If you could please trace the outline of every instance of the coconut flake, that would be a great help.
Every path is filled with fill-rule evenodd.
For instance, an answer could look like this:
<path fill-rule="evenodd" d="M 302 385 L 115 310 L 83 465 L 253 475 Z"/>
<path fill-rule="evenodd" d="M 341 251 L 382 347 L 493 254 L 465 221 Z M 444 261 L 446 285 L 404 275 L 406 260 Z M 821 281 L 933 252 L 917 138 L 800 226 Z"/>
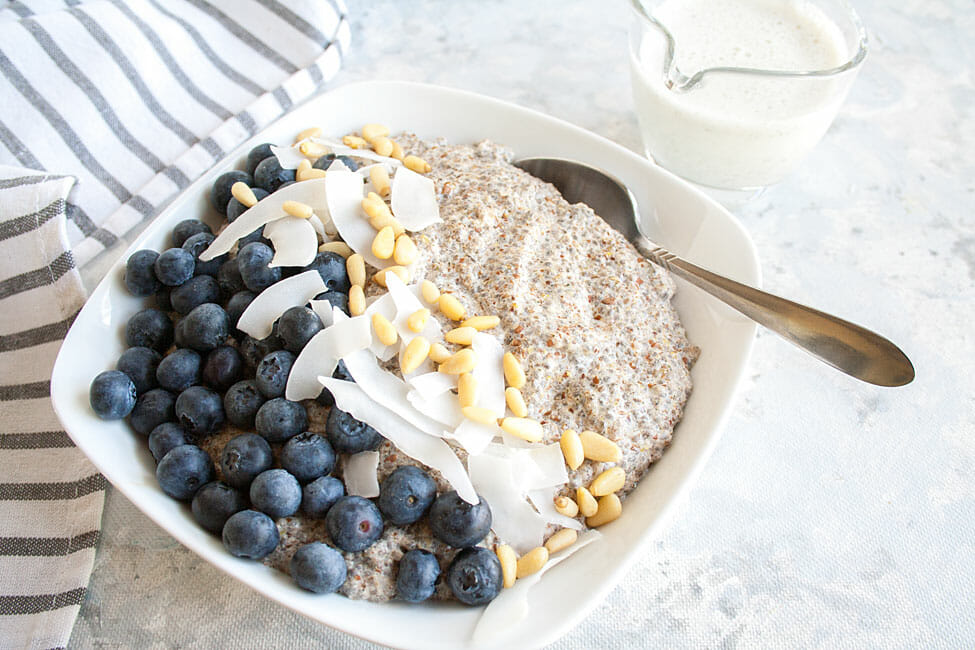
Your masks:
<path fill-rule="evenodd" d="M 500 429 L 495 425 L 487 425 L 464 418 L 462 422 L 450 433 L 446 434 L 447 438 L 455 440 L 472 456 L 476 456 L 482 453 L 492 442 L 496 435 L 500 434 Z"/>
<path fill-rule="evenodd" d="M 326 291 L 327 287 L 317 270 L 310 270 L 280 281 L 270 286 L 257 295 L 240 316 L 237 326 L 240 330 L 257 339 L 263 339 L 271 334 L 273 323 L 288 309 L 295 306 L 302 306 L 315 296 Z"/>
<path fill-rule="evenodd" d="M 308 220 L 321 242 L 329 241 L 330 237 L 326 232 L 324 223 L 317 214 L 312 214 Z"/>
<path fill-rule="evenodd" d="M 274 255 L 268 266 L 273 267 L 287 266 L 296 267 L 305 267 L 313 261 L 317 253 L 317 236 L 314 228 L 308 219 L 298 218 L 289 216 L 268 223 L 264 228 L 263 235 L 273 243 Z"/>
<path fill-rule="evenodd" d="M 407 392 L 407 399 L 418 411 L 449 428 L 456 427 L 465 420 L 456 396 L 450 393 L 445 393 L 429 398 L 425 398 L 415 390 Z"/>
<path fill-rule="evenodd" d="M 343 476 L 347 494 L 351 496 L 359 496 L 367 498 L 377 497 L 380 493 L 378 478 L 379 453 L 375 451 L 364 451 L 352 455 L 347 458 L 343 466 Z"/>
<path fill-rule="evenodd" d="M 270 222 L 286 216 L 283 207 L 284 201 L 293 200 L 309 205 L 316 214 L 323 214 L 327 210 L 326 195 L 326 179 L 314 179 L 286 186 L 269 195 L 247 210 L 221 231 L 207 249 L 200 254 L 200 260 L 209 261 L 230 251 L 238 240 Z"/>
<path fill-rule="evenodd" d="M 504 350 L 499 340 L 492 335 L 479 332 L 473 337 L 472 348 L 478 360 L 477 364 L 472 372 L 478 387 L 478 393 L 475 405 L 489 410 L 500 418 L 505 416 L 506 401 L 504 393 L 505 385 L 502 362 Z"/>
<path fill-rule="evenodd" d="M 404 284 L 398 277 L 388 273 L 386 278 L 388 293 L 391 297 L 396 309 L 394 318 L 390 319 L 399 334 L 404 346 L 418 336 L 424 336 L 431 344 L 442 341 L 442 331 L 438 320 L 432 317 L 428 318 L 424 328 L 418 333 L 412 331 L 407 324 L 409 317 L 424 306 L 409 287 Z"/>
<path fill-rule="evenodd" d="M 456 387 L 456 376 L 435 371 L 411 376 L 407 381 L 415 390 L 420 395 L 425 399 L 429 399 L 450 391 Z"/>
<path fill-rule="evenodd" d="M 511 459 L 490 453 L 482 453 L 478 455 L 469 455 L 467 460 L 470 477 L 475 489 L 490 505 L 492 513 L 492 528 L 499 538 L 512 546 L 519 555 L 524 553 L 542 544 L 546 526 L 546 522 L 532 507 L 525 498 L 520 486 L 520 479 L 514 471 L 515 466 Z"/>
<path fill-rule="evenodd" d="M 328 318 L 334 323 L 315 334 L 308 342 L 293 363 L 286 386 L 285 397 L 293 402 L 317 397 L 321 391 L 321 385 L 318 381 L 319 374 L 332 375 L 340 359 L 368 346 L 372 338 L 369 320 L 362 317 L 350 318 L 337 308 L 333 308 Z"/>
<path fill-rule="evenodd" d="M 519 579 L 511 588 L 503 589 L 495 599 L 487 605 L 478 621 L 472 634 L 472 640 L 475 646 L 498 645 L 506 637 L 510 637 L 520 632 L 517 624 L 529 615 L 528 592 L 541 578 L 544 574 L 563 561 L 601 537 L 597 530 L 589 530 L 580 535 L 575 543 L 550 557 L 548 562 L 536 573 Z"/>
<path fill-rule="evenodd" d="M 341 155 L 384 163 L 394 167 L 398 166 L 402 166 L 402 162 L 394 158 L 383 156 L 373 151 L 366 149 L 356 149 L 349 147 L 337 140 L 317 136 L 309 139 L 316 143 L 327 147 L 330 151 L 336 155 Z"/>
<path fill-rule="evenodd" d="M 288 147 L 272 145 L 270 148 L 272 153 L 277 159 L 280 166 L 284 169 L 296 170 L 300 162 L 307 159 L 301 152 L 297 146 Z"/>
<path fill-rule="evenodd" d="M 361 254 L 366 262 L 373 267 L 381 269 L 391 264 L 390 260 L 381 260 L 372 253 L 371 246 L 376 233 L 363 211 L 361 205 L 364 187 L 362 178 L 353 172 L 332 172 L 327 174 L 324 180 L 326 187 L 327 204 L 330 217 L 341 238 L 357 253 Z"/>
<path fill-rule="evenodd" d="M 441 222 L 435 187 L 432 180 L 403 166 L 397 169 L 391 185 L 390 201 L 392 212 L 408 231 L 419 231 L 430 225 Z"/>
<path fill-rule="evenodd" d="M 526 486 L 528 490 L 560 486 L 568 482 L 567 470 L 560 444 L 556 442 L 546 445 L 537 445 L 520 455 L 529 457 L 536 469 L 532 482 Z"/>
<path fill-rule="evenodd" d="M 340 160 L 336 158 L 331 163 L 327 169 L 328 172 L 335 171 L 343 171 L 348 172 L 352 170 Z"/>
<path fill-rule="evenodd" d="M 333 314 L 333 306 L 329 300 L 313 300 L 315 299 L 309 301 L 310 306 L 322 322 L 323 327 L 327 328 L 332 325 L 334 321 Z"/>
<path fill-rule="evenodd" d="M 409 423 L 394 412 L 372 400 L 358 384 L 327 377 L 319 377 L 319 382 L 331 392 L 339 409 L 349 413 L 355 418 L 372 426 L 391 442 L 399 451 L 425 465 L 438 471 L 466 502 L 474 504 L 478 502 L 478 498 L 467 472 L 459 459 L 449 445 L 443 439 L 432 437 Z"/>
<path fill-rule="evenodd" d="M 578 520 L 561 514 L 555 508 L 554 503 L 556 488 L 552 487 L 528 491 L 528 498 L 538 511 L 540 515 L 547 523 L 554 524 L 566 528 L 571 528 L 577 530 L 582 530 L 583 526 Z"/>

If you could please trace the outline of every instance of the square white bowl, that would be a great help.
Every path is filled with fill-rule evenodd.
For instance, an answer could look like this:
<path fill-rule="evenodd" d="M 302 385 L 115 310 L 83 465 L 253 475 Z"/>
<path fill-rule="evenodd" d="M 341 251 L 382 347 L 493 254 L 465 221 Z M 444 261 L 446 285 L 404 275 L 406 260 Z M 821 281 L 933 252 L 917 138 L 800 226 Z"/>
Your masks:
<path fill-rule="evenodd" d="M 322 596 L 301 590 L 284 573 L 227 554 L 219 539 L 196 525 L 187 506 L 165 496 L 155 483 L 155 464 L 144 440 L 122 421 L 106 422 L 95 417 L 88 404 L 88 386 L 96 373 L 113 368 L 124 347 L 124 324 L 145 302 L 128 294 L 122 281 L 125 261 L 135 249 L 166 249 L 173 225 L 186 218 L 202 218 L 215 224 L 217 217 L 208 206 L 208 191 L 216 176 L 240 165 L 248 150 L 260 142 L 286 143 L 307 126 L 318 125 L 334 136 L 357 130 L 363 123 L 377 122 L 427 138 L 444 137 L 451 143 L 471 143 L 487 138 L 511 147 L 517 157 L 552 156 L 577 159 L 607 170 L 628 185 L 640 205 L 646 234 L 662 245 L 706 267 L 752 285 L 760 284 L 756 249 L 741 224 L 722 207 L 681 180 L 621 146 L 565 122 L 498 100 L 458 90 L 404 82 L 366 82 L 343 86 L 307 101 L 249 140 L 182 193 L 121 256 L 89 298 L 67 335 L 54 368 L 51 389 L 54 406 L 68 434 L 115 487 L 170 534 L 204 559 L 268 597 L 311 618 L 348 633 L 389 646 L 416 648 L 472 648 L 471 633 L 482 610 L 453 603 L 403 604 L 354 601 L 335 594 Z M 601 529 L 603 537 L 550 571 L 529 593 L 530 615 L 490 645 L 498 647 L 536 647 L 552 642 L 570 630 L 609 593 L 651 540 L 659 535 L 716 444 L 747 363 L 755 331 L 754 323 L 681 281 L 675 303 L 692 343 L 703 349 L 692 373 L 694 388 L 672 444 L 626 501 L 623 516 Z"/>

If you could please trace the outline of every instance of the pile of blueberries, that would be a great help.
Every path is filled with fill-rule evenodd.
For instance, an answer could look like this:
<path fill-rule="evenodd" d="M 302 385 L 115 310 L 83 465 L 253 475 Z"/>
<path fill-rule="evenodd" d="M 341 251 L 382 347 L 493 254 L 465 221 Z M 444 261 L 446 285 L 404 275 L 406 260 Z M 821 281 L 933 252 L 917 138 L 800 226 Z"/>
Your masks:
<path fill-rule="evenodd" d="M 237 320 L 256 295 L 284 277 L 313 269 L 319 272 L 328 290 L 317 297 L 347 311 L 348 278 L 343 257 L 331 252 L 322 252 L 305 268 L 269 268 L 274 251 L 259 229 L 240 240 L 237 256 L 226 254 L 204 263 L 199 256 L 215 238 L 208 224 L 193 219 L 180 222 L 172 232 L 172 247 L 163 251 L 139 250 L 127 260 L 124 282 L 131 293 L 155 302 L 131 317 L 125 327 L 126 348 L 115 369 L 97 374 L 90 387 L 90 404 L 101 419 L 126 419 L 136 432 L 147 437 L 161 490 L 174 499 L 191 502 L 192 515 L 203 528 L 221 536 L 227 551 L 240 558 L 263 559 L 278 547 L 279 535 L 275 520 L 301 512 L 305 517 L 324 519 L 331 543 L 313 542 L 300 547 L 291 560 L 290 573 L 299 586 L 318 593 L 335 592 L 346 580 L 348 567 L 339 549 L 352 554 L 372 546 L 383 534 L 384 521 L 402 527 L 426 517 L 434 537 L 458 550 L 446 571 L 446 582 L 459 601 L 476 606 L 493 600 L 502 586 L 501 566 L 494 552 L 476 545 L 488 534 L 492 519 L 488 503 L 468 504 L 453 491 L 437 495 L 436 483 L 425 471 L 413 466 L 398 467 L 382 482 L 377 500 L 344 494 L 344 484 L 332 475 L 337 455 L 378 449 L 384 438 L 375 429 L 335 407 L 331 394 L 325 389 L 315 401 L 330 408 L 325 436 L 309 431 L 305 406 L 284 398 L 285 386 L 295 357 L 324 324 L 308 306 L 292 307 L 277 320 L 269 337 L 259 341 L 236 329 Z M 266 143 L 249 152 L 246 171 L 232 170 L 218 177 L 211 190 L 211 204 L 233 222 L 246 208 L 231 196 L 230 186 L 239 181 L 249 184 L 259 199 L 294 181 L 294 171 L 282 169 Z M 396 585 L 399 597 L 412 603 L 430 598 L 442 576 L 438 558 L 425 549 L 408 550 L 399 563 Z M 230 439 L 219 453 L 220 482 L 211 456 L 196 443 L 218 432 L 226 422 L 247 431 Z M 333 377 L 354 381 L 341 362 Z M 335 156 L 325 155 L 314 164 L 325 170 Z M 354 170 L 356 162 L 343 157 L 343 162 Z"/>

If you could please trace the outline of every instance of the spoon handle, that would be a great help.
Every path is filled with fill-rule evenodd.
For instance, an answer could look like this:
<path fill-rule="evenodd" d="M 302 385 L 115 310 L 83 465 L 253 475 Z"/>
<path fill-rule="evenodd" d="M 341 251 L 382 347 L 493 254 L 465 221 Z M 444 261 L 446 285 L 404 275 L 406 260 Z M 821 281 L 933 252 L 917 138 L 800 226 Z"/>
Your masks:
<path fill-rule="evenodd" d="M 889 340 L 862 327 L 839 318 L 734 281 L 693 264 L 651 242 L 641 235 L 634 242 L 637 249 L 647 258 L 727 304 L 741 313 L 841 371 L 866 382 L 882 386 L 902 386 L 912 381 L 915 374 L 913 366 L 905 354 Z"/>

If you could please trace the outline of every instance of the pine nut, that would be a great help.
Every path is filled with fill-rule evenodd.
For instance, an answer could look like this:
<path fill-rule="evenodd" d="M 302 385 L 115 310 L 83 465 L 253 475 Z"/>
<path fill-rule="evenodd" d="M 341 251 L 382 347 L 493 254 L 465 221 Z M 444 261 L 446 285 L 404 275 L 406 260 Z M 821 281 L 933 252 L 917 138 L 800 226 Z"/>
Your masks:
<path fill-rule="evenodd" d="M 576 517 L 580 511 L 577 503 L 569 497 L 560 496 L 554 499 L 554 506 L 557 512 L 568 517 Z"/>
<path fill-rule="evenodd" d="M 585 458 L 596 461 L 605 462 L 619 462 L 622 458 L 622 453 L 620 447 L 613 441 L 599 434 L 592 431 L 583 431 L 579 436 Z"/>
<path fill-rule="evenodd" d="M 477 358 L 473 350 L 469 348 L 465 348 L 453 354 L 443 362 L 441 364 L 438 369 L 441 372 L 447 374 L 460 375 L 471 371 L 476 366 Z"/>
<path fill-rule="evenodd" d="M 349 256 L 346 261 L 346 267 L 349 280 L 351 284 L 364 288 L 366 280 L 366 273 L 364 259 L 360 254 L 356 253 Z"/>
<path fill-rule="evenodd" d="M 579 468 L 583 462 L 585 457 L 581 441 L 577 432 L 572 429 L 566 429 L 562 434 L 560 440 L 561 449 L 567 465 L 570 469 L 575 470 Z"/>
<path fill-rule="evenodd" d="M 390 321 L 383 315 L 379 313 L 374 313 L 371 319 L 372 325 L 379 341 L 385 345 L 392 345 L 396 343 L 398 339 L 397 331 Z"/>
<path fill-rule="evenodd" d="M 514 417 L 504 417 L 500 425 L 503 431 L 529 442 L 537 442 L 541 440 L 543 436 L 543 429 L 540 423 L 530 418 Z"/>
<path fill-rule="evenodd" d="M 371 181 L 379 196 L 387 196 L 390 191 L 390 180 L 389 173 L 383 164 L 378 164 L 371 167 L 369 172 Z"/>
<path fill-rule="evenodd" d="M 387 226 L 393 229 L 394 238 L 404 234 L 405 229 L 401 222 L 389 214 L 381 214 L 370 219 L 370 224 L 374 229 L 378 231 Z"/>
<path fill-rule="evenodd" d="M 441 312 L 448 318 L 455 321 L 462 321 L 466 314 L 466 310 L 454 294 L 443 293 L 439 296 L 438 303 Z"/>
<path fill-rule="evenodd" d="M 517 575 L 517 557 L 512 547 L 505 544 L 496 545 L 495 551 L 501 565 L 504 589 L 514 586 Z"/>
<path fill-rule="evenodd" d="M 312 141 L 304 141 L 298 147 L 300 152 L 307 157 L 311 159 L 317 159 L 329 152 L 324 146 Z"/>
<path fill-rule="evenodd" d="M 622 511 L 621 501 L 617 495 L 614 493 L 602 497 L 599 499 L 597 512 L 593 515 L 587 517 L 586 522 L 587 526 L 594 528 L 598 527 L 613 521 L 619 517 Z"/>
<path fill-rule="evenodd" d="M 385 277 L 387 273 L 392 273 L 395 275 L 405 284 L 409 284 L 409 271 L 404 267 L 394 265 L 381 270 L 373 276 L 373 280 L 382 287 L 386 288 L 386 282 Z"/>
<path fill-rule="evenodd" d="M 326 177 L 326 171 L 320 169 L 312 168 L 303 173 L 299 178 L 296 174 L 296 181 L 303 181 L 317 179 Z"/>
<path fill-rule="evenodd" d="M 418 333 L 422 332 L 430 316 L 430 310 L 425 308 L 421 308 L 409 316 L 406 322 L 407 327 L 414 333 Z"/>
<path fill-rule="evenodd" d="M 288 215 L 299 218 L 308 219 L 314 214 L 312 207 L 304 203 L 291 200 L 287 200 L 282 204 L 282 208 Z"/>
<path fill-rule="evenodd" d="M 330 242 L 326 242 L 319 246 L 319 252 L 332 252 L 338 254 L 347 260 L 353 253 L 352 249 L 343 241 L 332 241 Z"/>
<path fill-rule="evenodd" d="M 231 194 L 240 203 L 249 208 L 257 204 L 258 200 L 252 189 L 245 183 L 238 181 L 233 184 L 231 188 Z"/>
<path fill-rule="evenodd" d="M 362 138 L 367 141 L 373 141 L 375 138 L 388 136 L 390 131 L 385 125 L 377 123 L 368 123 L 363 126 L 361 130 Z"/>
<path fill-rule="evenodd" d="M 440 291 L 434 283 L 428 280 L 423 280 L 420 287 L 423 300 L 432 305 L 436 305 L 440 297 Z"/>
<path fill-rule="evenodd" d="M 348 304 L 351 316 L 358 316 L 363 314 L 366 309 L 365 299 L 363 287 L 359 285 L 352 285 L 349 292 Z"/>
<path fill-rule="evenodd" d="M 520 389 L 524 387 L 526 380 L 525 374 L 520 362 L 512 353 L 506 352 L 503 356 L 503 370 L 505 378 L 509 386 Z"/>
<path fill-rule="evenodd" d="M 345 135 L 342 139 L 343 144 L 351 148 L 356 149 L 362 149 L 368 147 L 368 142 L 364 138 L 354 135 Z"/>
<path fill-rule="evenodd" d="M 554 554 L 569 547 L 577 541 L 578 535 L 575 529 L 567 528 L 563 528 L 551 536 L 544 544 L 550 555 Z"/>
<path fill-rule="evenodd" d="M 405 154 L 401 146 L 397 141 L 393 141 L 393 149 L 391 155 L 391 157 L 403 162 Z"/>
<path fill-rule="evenodd" d="M 500 317 L 492 315 L 488 316 L 483 315 L 481 316 L 474 316 L 463 321 L 462 326 L 471 327 L 479 331 L 483 331 L 491 329 L 498 326 L 500 322 Z"/>
<path fill-rule="evenodd" d="M 427 173 L 431 170 L 431 166 L 424 160 L 414 155 L 407 155 L 403 160 L 404 165 L 411 170 L 421 174 Z"/>
<path fill-rule="evenodd" d="M 457 387 L 459 404 L 462 408 L 474 406 L 477 400 L 477 392 L 478 386 L 476 378 L 470 373 L 464 373 L 459 376 Z"/>
<path fill-rule="evenodd" d="M 376 235 L 372 243 L 371 249 L 373 254 L 380 259 L 388 259 L 393 255 L 395 243 L 395 237 L 391 226 L 384 226 Z"/>
<path fill-rule="evenodd" d="M 512 387 L 505 388 L 505 397 L 507 406 L 516 417 L 523 417 L 527 416 L 528 410 L 523 397 L 519 389 Z"/>
<path fill-rule="evenodd" d="M 446 347 L 439 343 L 435 343 L 431 346 L 431 350 L 429 356 L 431 360 L 438 364 L 444 363 L 451 355 L 451 354 Z"/>
<path fill-rule="evenodd" d="M 303 140 L 320 136 L 323 132 L 322 128 L 316 127 L 310 127 L 298 133 L 295 139 L 295 144 Z"/>
<path fill-rule="evenodd" d="M 369 140 L 370 143 L 374 151 L 381 156 L 389 156 L 393 150 L 393 142 L 387 137 L 381 136 Z"/>
<path fill-rule="evenodd" d="M 478 332 L 474 328 L 468 327 L 461 327 L 450 330 L 446 333 L 444 338 L 449 343 L 468 346 L 472 344 L 474 335 Z"/>
<path fill-rule="evenodd" d="M 591 483 L 589 487 L 590 493 L 597 497 L 601 497 L 618 491 L 624 486 L 626 478 L 623 468 L 616 466 L 608 469 L 600 473 Z"/>
<path fill-rule="evenodd" d="M 393 257 L 397 264 L 404 265 L 408 265 L 416 261 L 418 254 L 417 247 L 408 234 L 401 234 L 396 237 Z"/>
<path fill-rule="evenodd" d="M 523 578 L 538 572 L 545 564 L 549 558 L 549 550 L 544 546 L 540 546 L 533 549 L 517 560 L 517 578 Z"/>
<path fill-rule="evenodd" d="M 381 197 L 374 192 L 369 192 L 365 198 L 361 202 L 361 206 L 369 218 L 376 218 L 384 216 L 392 219 L 392 214 L 389 207 Z"/>
<path fill-rule="evenodd" d="M 596 514 L 598 507 L 598 503 L 591 493 L 585 487 L 578 487 L 576 491 L 576 500 L 579 512 L 581 514 L 586 517 L 590 517 Z"/>
<path fill-rule="evenodd" d="M 312 169 L 311 162 L 307 159 L 303 159 L 299 162 L 295 171 L 296 175 L 296 181 L 300 182 L 305 180 L 305 174 Z"/>
<path fill-rule="evenodd" d="M 418 336 L 413 338 L 404 350 L 400 361 L 401 371 L 404 375 L 409 374 L 418 369 L 423 362 L 427 359 L 431 346 L 428 340 L 422 336 Z"/>
<path fill-rule="evenodd" d="M 484 407 L 470 406 L 461 407 L 462 414 L 468 419 L 486 425 L 497 425 L 497 417 L 492 411 Z"/>

